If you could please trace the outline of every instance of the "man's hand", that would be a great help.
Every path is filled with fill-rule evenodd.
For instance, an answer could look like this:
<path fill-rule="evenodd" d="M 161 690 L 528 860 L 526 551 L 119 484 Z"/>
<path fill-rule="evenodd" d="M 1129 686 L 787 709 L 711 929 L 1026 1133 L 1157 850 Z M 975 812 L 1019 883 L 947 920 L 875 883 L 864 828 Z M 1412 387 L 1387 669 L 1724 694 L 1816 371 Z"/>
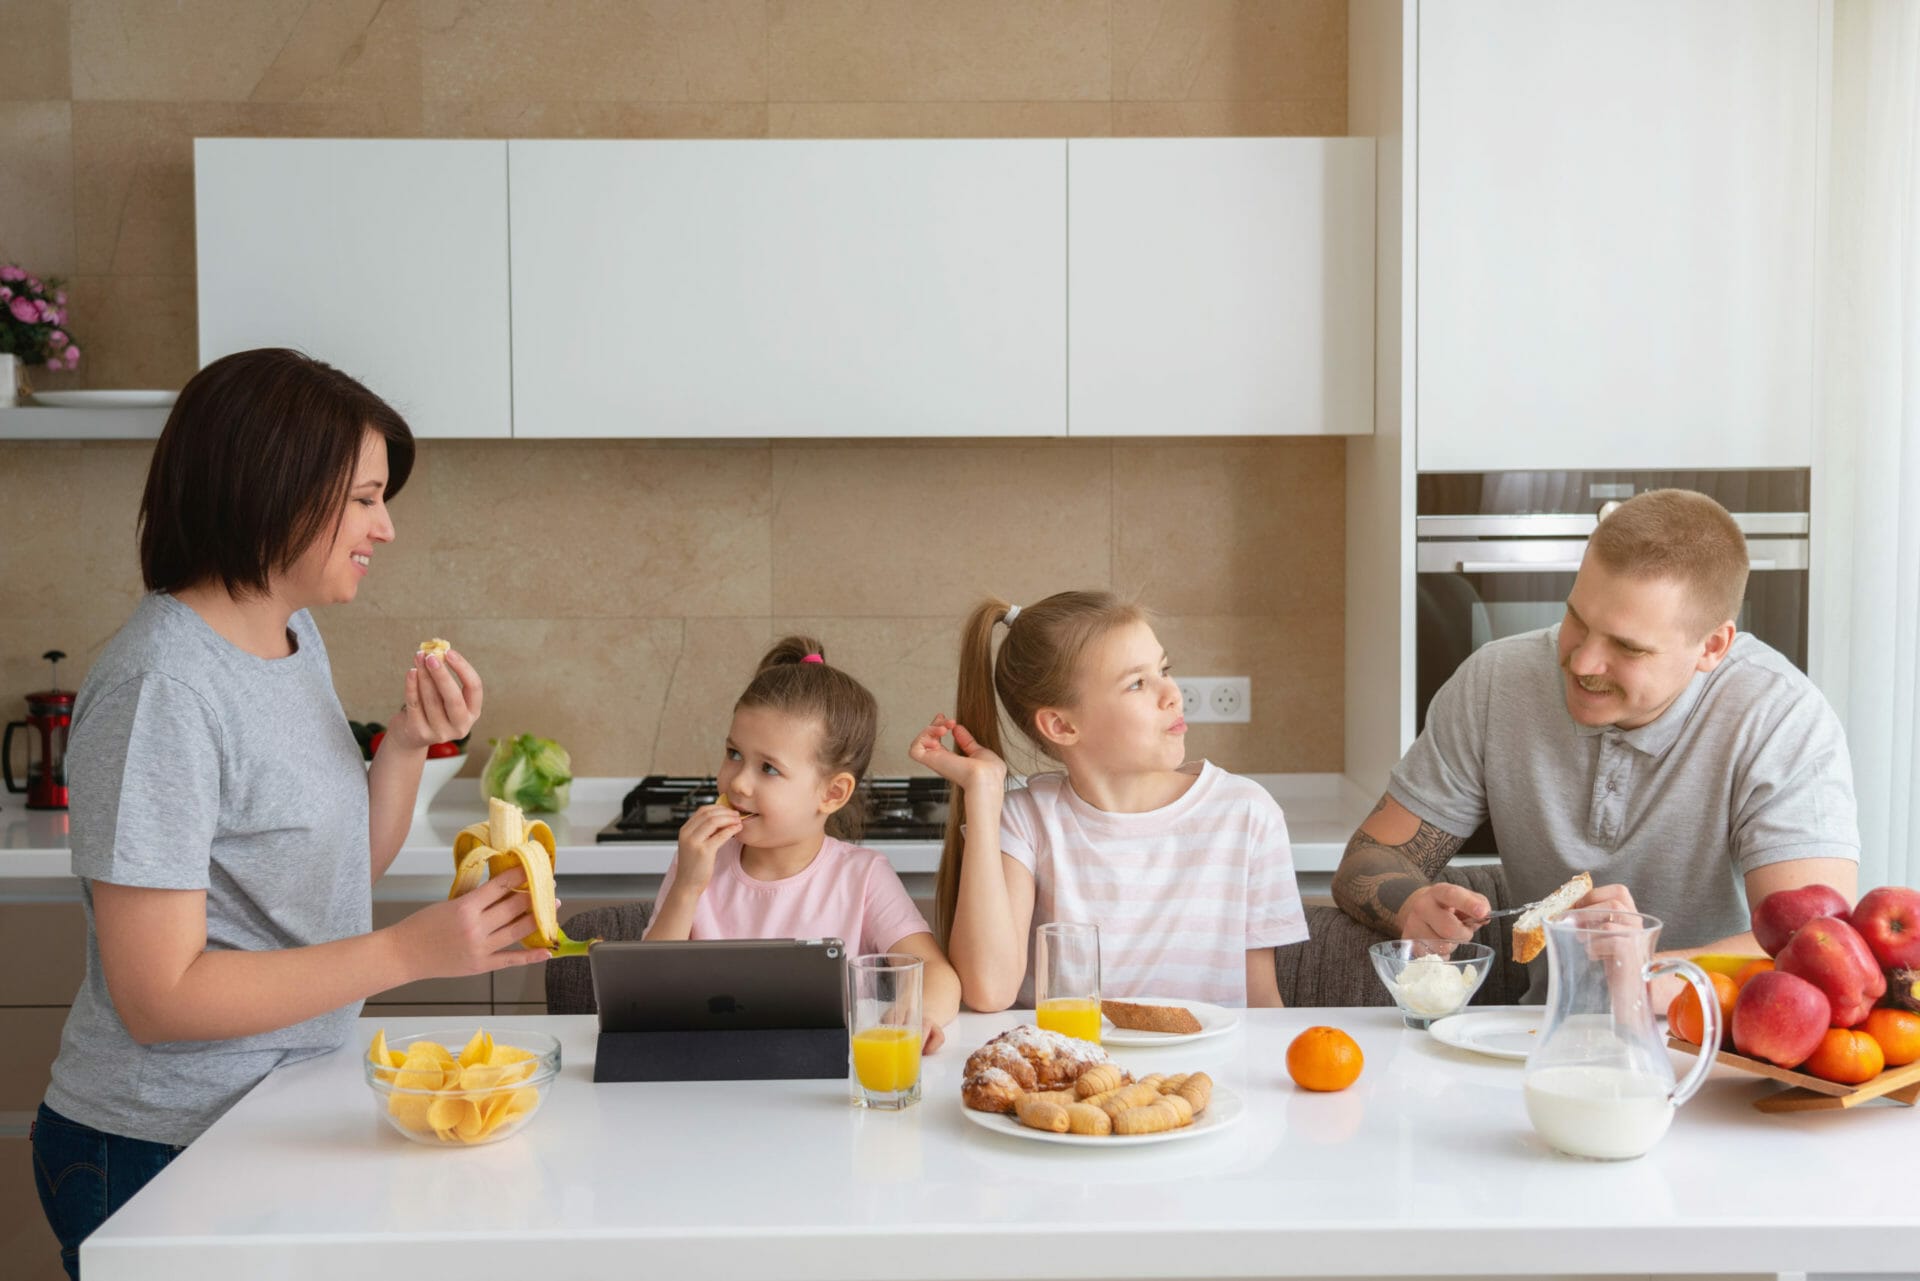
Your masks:
<path fill-rule="evenodd" d="M 1444 882 L 1437 882 L 1415 891 L 1407 898 L 1396 918 L 1399 936 L 1404 939 L 1421 938 L 1439 939 L 1458 942 L 1471 939 L 1479 925 L 1486 920 L 1490 905 L 1483 895 L 1463 887 Z"/>

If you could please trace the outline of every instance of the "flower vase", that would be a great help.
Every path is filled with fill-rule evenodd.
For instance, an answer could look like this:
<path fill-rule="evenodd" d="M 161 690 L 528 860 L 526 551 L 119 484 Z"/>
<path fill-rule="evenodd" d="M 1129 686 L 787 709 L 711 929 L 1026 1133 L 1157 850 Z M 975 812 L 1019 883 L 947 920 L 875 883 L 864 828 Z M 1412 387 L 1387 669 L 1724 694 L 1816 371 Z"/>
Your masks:
<path fill-rule="evenodd" d="M 25 367 L 20 362 L 17 356 L 11 353 L 0 354 L 0 407 L 12 408 L 24 403 L 27 393 L 24 384 Z"/>

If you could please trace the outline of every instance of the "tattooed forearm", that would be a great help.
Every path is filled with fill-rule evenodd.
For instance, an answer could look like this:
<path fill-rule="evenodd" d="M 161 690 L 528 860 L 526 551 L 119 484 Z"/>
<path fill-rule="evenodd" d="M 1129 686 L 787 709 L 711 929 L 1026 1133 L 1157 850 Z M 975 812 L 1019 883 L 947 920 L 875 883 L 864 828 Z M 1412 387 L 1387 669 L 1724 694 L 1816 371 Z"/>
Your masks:
<path fill-rule="evenodd" d="M 1381 933 L 1393 933 L 1400 908 L 1413 893 L 1431 882 L 1463 843 L 1462 839 L 1423 821 L 1414 835 L 1402 844 L 1385 845 L 1363 830 L 1357 831 L 1346 848 L 1331 888 L 1335 901 L 1347 915 Z"/>

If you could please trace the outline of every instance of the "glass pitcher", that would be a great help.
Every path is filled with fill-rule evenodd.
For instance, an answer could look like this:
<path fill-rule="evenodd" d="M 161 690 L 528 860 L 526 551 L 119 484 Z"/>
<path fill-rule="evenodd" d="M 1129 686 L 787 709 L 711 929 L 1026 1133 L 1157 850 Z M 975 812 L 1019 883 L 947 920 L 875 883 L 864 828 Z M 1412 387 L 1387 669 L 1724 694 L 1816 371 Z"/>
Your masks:
<path fill-rule="evenodd" d="M 1678 1106 L 1693 1095 L 1713 1065 L 1713 1054 L 1704 1051 L 1678 1085 L 1650 1003 L 1649 982 L 1660 975 L 1678 974 L 1693 987 L 1702 1004 L 1705 1046 L 1718 1046 L 1722 1034 L 1720 1006 L 1706 973 L 1690 961 L 1651 959 L 1662 922 L 1648 915 L 1605 908 L 1572 909 L 1545 925 L 1549 970 L 1546 1019 L 1525 1067 L 1524 1090 L 1528 1116 L 1535 1129 L 1558 1151 L 1582 1158 L 1613 1160 L 1642 1156 L 1664 1135 Z"/>

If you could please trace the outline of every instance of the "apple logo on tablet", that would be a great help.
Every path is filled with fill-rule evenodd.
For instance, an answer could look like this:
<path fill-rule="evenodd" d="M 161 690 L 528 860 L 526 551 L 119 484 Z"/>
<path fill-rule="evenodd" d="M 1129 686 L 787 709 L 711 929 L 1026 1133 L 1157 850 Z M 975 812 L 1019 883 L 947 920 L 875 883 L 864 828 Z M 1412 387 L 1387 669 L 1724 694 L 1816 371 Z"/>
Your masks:
<path fill-rule="evenodd" d="M 708 1007 L 710 1013 L 716 1015 L 728 1015 L 740 1012 L 744 1009 L 731 995 L 720 995 L 709 998 Z"/>

